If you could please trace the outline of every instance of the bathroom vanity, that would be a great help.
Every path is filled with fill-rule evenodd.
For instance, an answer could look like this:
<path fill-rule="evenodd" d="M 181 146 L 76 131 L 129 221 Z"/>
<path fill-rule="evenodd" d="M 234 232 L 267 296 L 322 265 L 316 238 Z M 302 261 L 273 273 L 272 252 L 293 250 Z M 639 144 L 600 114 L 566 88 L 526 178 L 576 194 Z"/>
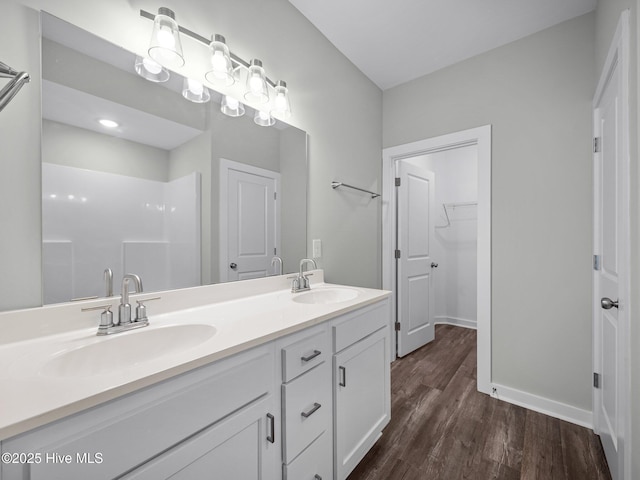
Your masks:
<path fill-rule="evenodd" d="M 0 314 L 0 322 L 8 333 L 0 347 L 3 393 L 0 403 L 1 480 L 114 478 L 141 479 L 177 478 L 326 480 L 346 478 L 381 434 L 390 417 L 389 340 L 390 292 L 325 284 L 321 270 L 315 270 L 308 292 L 291 294 L 291 281 L 284 276 L 159 293 L 160 299 L 148 305 L 149 327 L 102 337 L 95 336 L 100 312 L 84 313 L 80 310 L 101 305 L 98 300 Z M 131 297 L 140 300 L 159 294 L 139 294 Z"/>

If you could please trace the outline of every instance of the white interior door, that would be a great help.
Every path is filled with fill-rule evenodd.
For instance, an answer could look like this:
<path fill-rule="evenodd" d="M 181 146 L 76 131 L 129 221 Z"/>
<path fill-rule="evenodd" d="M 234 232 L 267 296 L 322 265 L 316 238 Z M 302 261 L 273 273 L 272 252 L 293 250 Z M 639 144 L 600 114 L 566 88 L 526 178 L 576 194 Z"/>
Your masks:
<path fill-rule="evenodd" d="M 398 356 L 402 357 L 433 340 L 435 335 L 434 320 L 435 307 L 434 302 L 433 273 L 437 264 L 430 251 L 433 244 L 435 214 L 434 173 L 401 160 L 397 164 L 397 172 L 400 183 L 397 187 L 397 247 L 399 251 L 397 261 L 397 348 Z"/>
<path fill-rule="evenodd" d="M 226 237 L 226 249 L 222 244 L 221 249 L 220 265 L 221 281 L 242 280 L 267 276 L 270 272 L 271 260 L 277 253 L 279 234 L 279 217 L 277 203 L 280 174 L 278 173 L 241 164 L 236 164 L 222 170 L 222 180 L 226 185 L 226 202 L 222 198 L 222 208 L 226 214 L 226 222 L 221 218 L 221 234 Z"/>
<path fill-rule="evenodd" d="M 622 90 L 623 73 L 619 56 L 607 69 L 604 85 L 597 100 L 594 115 L 595 129 L 598 145 L 594 154 L 595 169 L 594 174 L 594 244 L 596 257 L 594 269 L 594 369 L 597 377 L 594 382 L 594 427 L 601 439 L 613 479 L 625 479 L 625 445 L 628 403 L 626 357 L 629 330 L 628 326 L 627 267 L 629 262 L 628 249 L 628 171 L 624 109 Z"/>

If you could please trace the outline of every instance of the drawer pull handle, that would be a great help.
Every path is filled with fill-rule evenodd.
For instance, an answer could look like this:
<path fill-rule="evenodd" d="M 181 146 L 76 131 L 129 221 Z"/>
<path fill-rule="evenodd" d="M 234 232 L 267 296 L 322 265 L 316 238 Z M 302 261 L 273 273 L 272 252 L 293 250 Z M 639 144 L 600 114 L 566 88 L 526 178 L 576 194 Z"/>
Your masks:
<path fill-rule="evenodd" d="M 307 418 L 309 417 L 319 409 L 321 408 L 321 404 L 317 403 L 314 403 L 314 406 L 307 412 L 301 412 L 301 416 L 305 418 Z"/>
<path fill-rule="evenodd" d="M 313 353 L 307 356 L 300 357 L 303 362 L 308 362 L 313 359 L 320 355 L 321 355 L 321 351 L 317 350 L 314 350 Z"/>
<path fill-rule="evenodd" d="M 271 443 L 275 443 L 275 418 L 272 414 L 268 413 L 266 414 L 267 418 L 269 419 L 270 427 L 271 434 L 267 436 L 267 440 Z"/>
<path fill-rule="evenodd" d="M 322 480 L 322 477 L 320 475 L 316 474 L 314 476 L 314 480 Z"/>
<path fill-rule="evenodd" d="M 346 368 L 342 366 L 339 367 L 340 376 L 341 380 L 339 380 L 339 386 L 346 387 Z"/>

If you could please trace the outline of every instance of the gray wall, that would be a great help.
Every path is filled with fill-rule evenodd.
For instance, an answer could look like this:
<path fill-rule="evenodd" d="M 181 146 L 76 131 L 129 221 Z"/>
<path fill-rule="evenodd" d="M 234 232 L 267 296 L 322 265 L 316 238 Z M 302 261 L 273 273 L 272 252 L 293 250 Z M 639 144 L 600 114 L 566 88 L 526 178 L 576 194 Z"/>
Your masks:
<path fill-rule="evenodd" d="M 594 91 L 594 14 L 588 14 L 384 92 L 383 103 L 383 145 L 388 147 L 492 123 L 492 296 L 492 378 L 494 382 L 584 409 L 591 410 L 591 181 L 591 101 Z"/>
<path fill-rule="evenodd" d="M 638 113 L 640 109 L 638 90 L 638 83 L 640 63 L 637 58 L 640 53 L 637 47 L 640 10 L 637 0 L 599 0 L 596 12 L 596 59 L 598 76 L 602 69 L 622 11 L 630 8 L 630 65 L 629 78 L 630 148 L 631 168 L 630 183 L 631 203 L 630 207 L 631 227 L 631 295 L 630 299 L 631 353 L 631 381 L 632 385 L 631 400 L 632 416 L 631 420 L 632 434 L 632 449 L 636 454 L 631 453 L 632 469 L 631 478 L 640 478 L 640 457 L 637 453 L 640 446 L 640 303 L 638 293 L 640 289 L 640 213 L 640 169 L 638 155 Z"/>
<path fill-rule="evenodd" d="M 39 18 L 37 13 L 13 2 L 3 2 L 2 9 L 4 21 L 0 33 L 0 45 L 3 45 L 1 61 L 18 70 L 26 70 L 32 79 L 0 114 L 0 206 L 0 299 L 0 310 L 16 309 L 41 304 L 41 232 L 40 94 Z M 0 85 L 4 86 L 7 80 L 1 80 Z"/>

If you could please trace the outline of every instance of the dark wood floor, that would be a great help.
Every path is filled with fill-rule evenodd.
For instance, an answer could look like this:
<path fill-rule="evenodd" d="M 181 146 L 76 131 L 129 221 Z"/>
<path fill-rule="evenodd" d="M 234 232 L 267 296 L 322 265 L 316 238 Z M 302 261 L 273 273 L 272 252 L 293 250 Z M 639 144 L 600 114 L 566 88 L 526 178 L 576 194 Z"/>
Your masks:
<path fill-rule="evenodd" d="M 392 396 L 392 417 L 381 438 L 347 480 L 453 480 L 460 479 L 592 480 L 611 479 L 599 439 L 591 430 L 507 403 L 476 392 L 476 331 L 439 324 L 436 328 L 436 341 L 393 363 L 391 370 Z"/>

